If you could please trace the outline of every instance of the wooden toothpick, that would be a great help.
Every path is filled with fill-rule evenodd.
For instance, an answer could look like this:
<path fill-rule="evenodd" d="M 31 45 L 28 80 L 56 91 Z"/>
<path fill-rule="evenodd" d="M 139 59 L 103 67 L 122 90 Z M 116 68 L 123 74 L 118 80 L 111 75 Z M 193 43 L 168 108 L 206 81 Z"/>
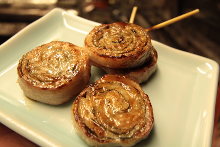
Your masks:
<path fill-rule="evenodd" d="M 161 28 L 176 22 L 191 16 L 195 14 L 199 13 L 199 9 L 195 9 L 197 10 L 194 10 L 190 12 L 184 14 L 176 17 L 172 19 L 166 21 L 156 25 L 146 29 L 149 31 L 151 31 L 152 30 Z"/>
<path fill-rule="evenodd" d="M 133 23 L 134 21 L 135 16 L 138 8 L 137 6 L 134 6 L 132 10 L 132 12 L 130 18 L 129 23 Z"/>

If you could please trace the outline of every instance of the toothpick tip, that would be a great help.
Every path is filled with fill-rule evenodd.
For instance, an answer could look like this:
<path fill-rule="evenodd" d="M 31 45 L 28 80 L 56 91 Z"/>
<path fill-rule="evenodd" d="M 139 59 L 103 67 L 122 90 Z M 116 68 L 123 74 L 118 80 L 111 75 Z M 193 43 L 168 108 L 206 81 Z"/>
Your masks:
<path fill-rule="evenodd" d="M 199 9 L 195 9 L 195 10 L 189 12 L 176 17 L 166 21 L 159 24 L 146 29 L 147 31 L 151 31 L 152 30 L 161 28 L 176 22 L 191 16 L 196 14 L 200 12 L 200 10 Z"/>

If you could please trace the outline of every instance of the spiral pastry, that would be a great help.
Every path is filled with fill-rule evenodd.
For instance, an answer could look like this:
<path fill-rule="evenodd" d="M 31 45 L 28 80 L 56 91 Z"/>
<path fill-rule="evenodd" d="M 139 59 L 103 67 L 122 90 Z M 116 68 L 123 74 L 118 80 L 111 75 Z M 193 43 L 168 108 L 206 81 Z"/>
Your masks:
<path fill-rule="evenodd" d="M 67 101 L 72 98 L 80 92 L 87 84 L 90 77 L 90 73 L 89 56 L 82 52 L 81 48 L 67 42 L 56 41 L 52 41 L 52 42 L 39 46 L 34 49 L 23 55 L 19 62 L 17 69 L 18 75 L 18 82 L 25 95 L 29 98 L 38 101 L 49 104 L 56 105 L 61 104 Z"/>
<path fill-rule="evenodd" d="M 131 146 L 135 144 L 141 140 L 147 137 L 151 130 L 152 129 L 154 120 L 152 107 L 148 96 L 144 93 L 139 85 L 135 82 L 122 76 L 114 75 L 106 75 L 92 85 L 83 90 L 74 101 L 72 109 L 73 113 L 73 122 L 74 126 L 79 134 L 89 145 L 96 146 Z"/>
<path fill-rule="evenodd" d="M 103 70 L 109 74 L 116 74 L 125 76 L 137 82 L 138 83 L 143 83 L 147 81 L 152 74 L 156 71 L 157 67 L 157 62 L 158 56 L 157 51 L 153 48 L 150 54 L 150 57 L 147 59 L 146 60 L 144 64 L 138 67 L 132 68 L 124 68 L 116 69 L 112 68 L 102 67 Z"/>
<path fill-rule="evenodd" d="M 136 67 L 142 65 L 149 56 L 152 48 L 151 40 L 149 36 L 147 31 L 143 28 L 137 25 L 126 23 L 119 22 L 115 23 L 109 24 L 104 24 L 97 26 L 86 36 L 85 41 L 85 46 L 88 50 L 90 58 L 93 64 L 97 66 L 101 66 L 111 68 L 129 68 Z"/>

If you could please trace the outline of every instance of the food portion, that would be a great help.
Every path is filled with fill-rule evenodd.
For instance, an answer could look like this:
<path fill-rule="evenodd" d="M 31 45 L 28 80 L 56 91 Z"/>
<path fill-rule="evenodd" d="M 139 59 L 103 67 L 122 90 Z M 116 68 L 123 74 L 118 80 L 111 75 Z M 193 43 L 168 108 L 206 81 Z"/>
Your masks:
<path fill-rule="evenodd" d="M 81 48 L 67 42 L 57 41 L 52 41 L 52 42 L 39 46 L 25 54 L 20 60 L 17 68 L 18 76 L 18 82 L 25 95 L 29 98 L 43 103 L 55 105 L 61 104 L 67 101 L 72 98 L 76 95 L 88 84 L 90 77 L 90 68 L 89 59 L 88 55 L 83 52 Z"/>
<path fill-rule="evenodd" d="M 150 37 L 145 29 L 137 25 L 128 23 L 118 22 L 116 23 L 108 24 L 104 24 L 97 26 L 86 36 L 85 41 L 85 46 L 87 49 L 91 60 L 93 64 L 100 67 L 117 68 L 131 68 L 143 65 L 146 60 L 150 55 L 151 51 L 153 47 L 152 46 Z"/>
<path fill-rule="evenodd" d="M 156 71 L 157 67 L 157 59 L 158 57 L 157 52 L 152 45 L 150 37 L 147 30 L 137 25 L 128 23 L 116 22 L 118 23 L 107 24 L 103 24 L 96 27 L 86 36 L 85 41 L 85 47 L 88 52 L 91 61 L 93 65 L 103 69 L 110 74 L 118 74 L 123 75 L 134 80 L 139 83 L 146 82 L 151 75 Z"/>
<path fill-rule="evenodd" d="M 74 126 L 79 134 L 89 145 L 94 146 L 131 146 L 144 139 L 148 136 L 153 126 L 154 120 L 152 107 L 148 96 L 143 91 L 139 85 L 135 82 L 123 76 L 115 75 L 105 75 L 100 79 L 93 84 L 89 86 L 80 93 L 74 101 L 72 108 L 73 122 Z"/>
<path fill-rule="evenodd" d="M 150 57 L 147 59 L 146 60 L 144 64 L 138 67 L 130 68 L 125 68 L 118 69 L 103 67 L 102 68 L 104 71 L 110 74 L 114 74 L 123 75 L 137 82 L 138 83 L 143 83 L 147 81 L 152 74 L 156 71 L 157 67 L 157 57 L 158 59 L 157 51 L 154 49 L 153 48 L 150 54 Z"/>

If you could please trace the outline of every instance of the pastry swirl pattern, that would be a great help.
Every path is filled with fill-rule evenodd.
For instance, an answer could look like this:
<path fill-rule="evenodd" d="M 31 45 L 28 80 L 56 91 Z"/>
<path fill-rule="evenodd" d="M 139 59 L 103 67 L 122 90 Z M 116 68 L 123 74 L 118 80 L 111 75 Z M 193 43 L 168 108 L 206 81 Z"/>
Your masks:
<path fill-rule="evenodd" d="M 22 57 L 19 63 L 18 70 L 19 68 L 19 74 L 25 79 L 35 86 L 43 88 L 56 88 L 69 81 L 77 74 L 80 69 L 84 66 L 85 60 L 82 54 L 78 49 L 77 47 L 72 44 L 68 43 L 58 42 L 53 41 L 55 42 L 48 43 L 34 49 L 29 52 Z"/>
<path fill-rule="evenodd" d="M 151 104 L 147 95 L 143 92 L 138 84 L 133 81 L 121 76 L 113 75 L 106 75 L 95 83 L 96 84 L 91 85 L 82 92 L 80 94 L 76 99 L 73 105 L 73 114 L 75 123 L 80 130 L 82 130 L 84 136 L 96 142 L 95 146 L 100 143 L 101 144 L 116 144 L 126 146 L 133 144 L 148 136 L 149 133 L 152 128 L 153 124 L 153 113 Z"/>
<path fill-rule="evenodd" d="M 82 48 L 68 42 L 56 41 L 52 41 L 52 42 L 44 44 L 35 48 L 23 55 L 19 62 L 17 69 L 18 75 L 18 82 L 25 95 L 29 98 L 34 100 L 49 104 L 56 105 L 66 102 L 78 94 L 88 84 L 90 77 L 90 70 L 91 68 L 88 55 L 84 52 Z"/>
<path fill-rule="evenodd" d="M 137 25 L 120 22 L 116 23 L 108 24 L 103 24 L 94 28 L 86 37 L 85 41 L 85 45 L 88 49 L 91 57 L 94 62 L 103 66 L 113 68 L 126 68 L 138 66 L 142 64 L 149 55 L 149 53 L 152 47 L 151 41 L 150 37 L 145 29 Z"/>

